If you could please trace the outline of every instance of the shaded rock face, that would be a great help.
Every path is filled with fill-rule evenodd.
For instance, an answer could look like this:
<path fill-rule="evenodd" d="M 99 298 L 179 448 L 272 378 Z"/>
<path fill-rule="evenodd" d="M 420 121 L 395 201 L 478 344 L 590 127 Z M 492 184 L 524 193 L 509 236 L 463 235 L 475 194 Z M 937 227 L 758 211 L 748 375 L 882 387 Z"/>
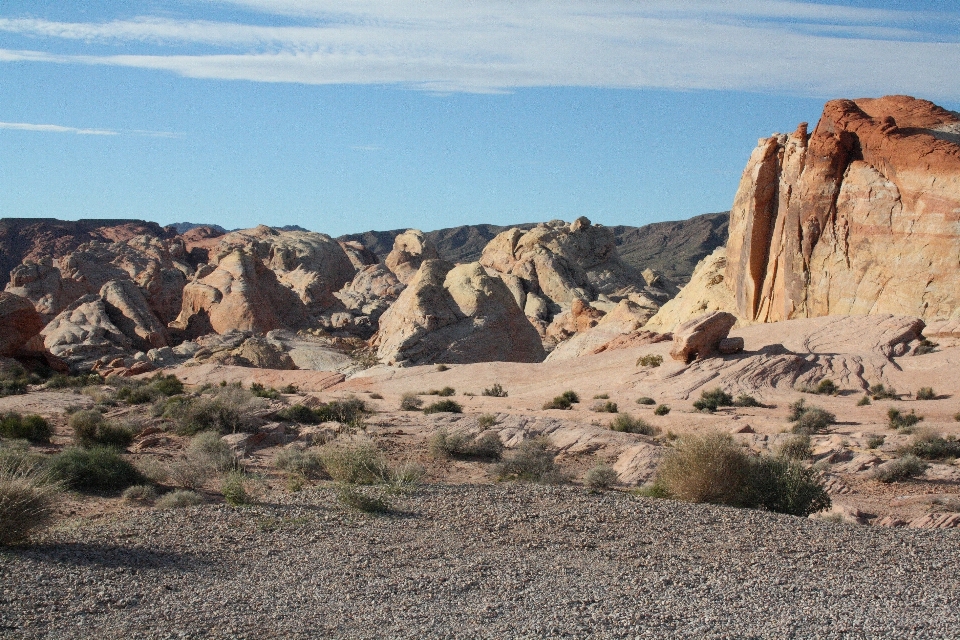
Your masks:
<path fill-rule="evenodd" d="M 650 344 L 666 339 L 657 334 L 644 331 L 639 331 L 649 317 L 645 310 L 629 300 L 622 300 L 613 310 L 594 322 L 592 327 L 584 327 L 572 337 L 559 345 L 547 356 L 546 361 L 567 360 L 616 348 L 624 348 L 618 345 L 640 346 Z"/>
<path fill-rule="evenodd" d="M 111 320 L 104 301 L 99 295 L 89 294 L 78 299 L 43 328 L 41 334 L 44 340 L 44 345 L 53 355 L 62 359 L 76 369 L 89 371 L 98 361 L 105 362 L 118 358 L 123 358 L 134 351 L 132 340 L 121 331 Z"/>
<path fill-rule="evenodd" d="M 704 359 L 720 353 L 735 353 L 743 348 L 743 340 L 727 339 L 727 335 L 736 322 L 736 317 L 729 313 L 719 311 L 715 311 L 683 323 L 677 327 L 674 333 L 674 345 L 670 352 L 671 357 L 676 360 L 687 363 L 697 359 Z"/>
<path fill-rule="evenodd" d="M 360 317 L 366 317 L 372 322 L 377 321 L 380 317 L 398 297 L 405 287 L 391 271 L 384 264 L 376 264 L 361 268 L 356 274 L 351 282 L 335 294 L 348 310 Z"/>
<path fill-rule="evenodd" d="M 570 224 L 555 221 L 537 226 L 529 231 L 514 228 L 499 234 L 485 247 L 480 263 L 504 280 L 519 306 L 544 335 L 555 335 L 557 340 L 569 336 L 571 327 L 578 331 L 577 322 L 585 315 L 582 305 L 602 311 L 601 306 L 611 310 L 623 298 L 649 309 L 650 316 L 670 297 L 663 289 L 649 286 L 641 273 L 623 262 L 618 256 L 615 237 L 610 229 L 593 225 L 585 218 L 580 218 Z M 569 318 L 560 318 L 560 326 L 548 333 L 548 326 L 560 312 L 571 312 Z M 574 303 L 581 305 L 578 313 L 573 313 Z M 587 319 L 585 328 L 594 325 Z"/>
<path fill-rule="evenodd" d="M 411 229 L 395 237 L 393 249 L 383 262 L 389 270 L 394 273 L 401 283 L 407 284 L 417 272 L 424 261 L 440 259 L 437 249 L 433 242 L 427 238 L 422 231 Z"/>
<path fill-rule="evenodd" d="M 39 334 L 44 326 L 43 320 L 37 312 L 30 300 L 7 292 L 1 292 L 0 297 L 0 357 L 9 357 L 14 355 L 35 336 Z"/>
<path fill-rule="evenodd" d="M 779 135 L 760 141 L 745 169 L 731 214 L 725 279 L 734 295 L 737 313 L 750 321 L 771 322 L 792 318 L 847 314 L 894 313 L 932 319 L 950 317 L 960 306 L 960 289 L 955 285 L 960 271 L 957 252 L 960 227 L 960 117 L 931 103 L 903 96 L 892 96 L 879 99 L 829 101 L 812 136 L 803 123 L 793 135 Z"/>
<path fill-rule="evenodd" d="M 545 357 L 540 337 L 517 305 L 511 293 L 500 279 L 488 276 L 479 263 L 454 266 L 440 260 L 426 260 L 391 307 L 381 317 L 379 330 L 371 342 L 378 347 L 378 358 L 385 362 L 417 364 L 437 362 L 462 363 L 499 361 L 512 362 L 539 362 Z"/>

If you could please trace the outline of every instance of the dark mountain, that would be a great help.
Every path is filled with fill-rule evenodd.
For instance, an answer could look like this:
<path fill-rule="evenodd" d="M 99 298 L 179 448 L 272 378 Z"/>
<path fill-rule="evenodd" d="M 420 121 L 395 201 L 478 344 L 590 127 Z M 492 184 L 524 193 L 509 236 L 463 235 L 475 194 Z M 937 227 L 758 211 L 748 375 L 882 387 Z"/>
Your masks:
<path fill-rule="evenodd" d="M 716 248 L 725 244 L 727 239 L 728 212 L 703 215 L 681 221 L 656 223 L 639 227 L 621 226 L 611 227 L 615 235 L 621 257 L 628 263 L 641 269 L 649 267 L 664 274 L 667 278 L 679 284 L 687 282 L 697 263 Z M 514 226 L 524 229 L 534 228 L 533 222 L 509 226 L 501 226 L 485 224 L 461 226 L 426 232 L 427 237 L 435 243 L 442 258 L 454 262 L 470 262 L 478 260 L 486 244 L 498 234 Z M 359 241 L 383 260 L 392 249 L 394 240 L 404 229 L 387 231 L 373 231 L 342 236 L 338 240 Z"/>

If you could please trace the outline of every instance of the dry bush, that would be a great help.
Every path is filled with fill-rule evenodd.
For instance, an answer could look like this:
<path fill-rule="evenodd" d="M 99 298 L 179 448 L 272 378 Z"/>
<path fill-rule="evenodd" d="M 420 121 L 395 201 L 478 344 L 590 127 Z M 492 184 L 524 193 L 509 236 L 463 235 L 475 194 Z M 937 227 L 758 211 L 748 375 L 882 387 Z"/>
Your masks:
<path fill-rule="evenodd" d="M 570 477 L 560 469 L 555 460 L 556 455 L 550 449 L 550 443 L 547 438 L 539 437 L 523 441 L 513 454 L 507 459 L 496 466 L 496 475 L 503 480 L 515 480 L 537 482 L 549 484 L 560 484 L 569 482 Z"/>
<path fill-rule="evenodd" d="M 116 449 L 98 446 L 87 449 L 76 447 L 65 449 L 50 460 L 50 468 L 52 473 L 65 484 L 78 491 L 108 491 L 123 490 L 129 486 L 142 483 L 145 479 L 135 467 L 119 455 Z"/>
<path fill-rule="evenodd" d="M 0 437 L 12 439 L 23 439 L 35 443 L 48 443 L 52 432 L 50 425 L 45 419 L 38 415 L 23 415 L 13 412 L 0 414 Z"/>
<path fill-rule="evenodd" d="M 502 456 L 504 447 L 498 435 L 494 433 L 486 433 L 481 436 L 469 435 L 462 433 L 451 434 L 445 429 L 441 429 L 429 439 L 428 450 L 433 457 L 438 458 L 472 459 L 483 460 L 500 460 Z"/>
<path fill-rule="evenodd" d="M 792 431 L 797 434 L 804 434 L 808 435 L 826 432 L 832 424 L 836 423 L 836 416 L 833 414 L 821 408 L 806 404 L 802 398 L 790 405 L 791 412 L 789 418 L 794 424 Z"/>
<path fill-rule="evenodd" d="M 383 492 L 379 492 L 368 489 L 363 489 L 350 485 L 340 485 L 337 491 L 337 498 L 340 503 L 350 508 L 366 513 L 381 514 L 390 512 L 392 507 L 390 502 Z"/>
<path fill-rule="evenodd" d="M 647 397 L 641 397 L 636 400 L 636 404 L 643 405 L 653 405 L 657 404 L 653 398 Z"/>
<path fill-rule="evenodd" d="M 664 404 L 660 404 L 654 409 L 654 414 L 658 416 L 664 416 L 670 413 L 671 410 L 669 406 Z"/>
<path fill-rule="evenodd" d="M 890 408 L 887 413 L 888 417 L 888 423 L 891 428 L 906 431 L 911 430 L 913 426 L 924 420 L 924 417 L 916 414 L 913 409 L 909 414 L 904 414 L 898 409 L 894 408 Z"/>
<path fill-rule="evenodd" d="M 778 456 L 796 460 L 805 460 L 811 457 L 812 452 L 810 436 L 806 434 L 796 434 L 785 439 L 776 452 Z"/>
<path fill-rule="evenodd" d="M 700 399 L 694 402 L 693 406 L 697 410 L 703 412 L 714 412 L 720 407 L 733 405 L 733 399 L 731 395 L 719 388 L 702 391 Z"/>
<path fill-rule="evenodd" d="M 661 431 L 658 427 L 651 425 L 639 417 L 635 418 L 625 412 L 617 415 L 609 424 L 609 428 L 614 431 L 621 432 L 639 434 L 649 436 L 657 436 Z"/>
<path fill-rule="evenodd" d="M 590 409 L 595 412 L 606 413 L 618 413 L 618 406 L 616 402 L 609 401 L 595 403 Z"/>
<path fill-rule="evenodd" d="M 928 465 L 913 454 L 909 454 L 900 458 L 889 461 L 875 468 L 870 476 L 882 483 L 891 483 L 909 479 L 921 475 L 926 469 Z"/>
<path fill-rule="evenodd" d="M 323 464 L 320 452 L 314 449 L 304 448 L 293 445 L 280 449 L 272 460 L 274 467 L 292 474 L 296 474 L 308 479 L 321 479 L 327 477 Z"/>
<path fill-rule="evenodd" d="M 423 405 L 423 400 L 414 393 L 409 392 L 402 395 L 399 410 L 406 411 L 419 411 Z"/>
<path fill-rule="evenodd" d="M 424 414 L 429 414 L 445 412 L 452 413 L 462 413 L 462 406 L 458 403 L 452 400 L 444 400 L 438 401 L 429 405 L 423 409 Z"/>
<path fill-rule="evenodd" d="M 336 481 L 351 484 L 376 484 L 389 482 L 390 476 L 389 468 L 382 454 L 372 443 L 360 441 L 353 443 L 341 443 L 329 445 L 323 448 L 320 454 L 323 465 L 327 473 Z"/>
<path fill-rule="evenodd" d="M 483 396 L 494 397 L 508 397 L 508 392 L 504 389 L 500 383 L 496 383 L 490 388 L 485 389 L 481 392 Z"/>
<path fill-rule="evenodd" d="M 203 503 L 204 499 L 194 491 L 188 490 L 175 490 L 162 496 L 156 501 L 155 506 L 161 509 L 180 508 L 198 505 Z"/>
<path fill-rule="evenodd" d="M 600 463 L 589 470 L 585 477 L 585 483 L 587 487 L 593 490 L 606 490 L 617 484 L 619 480 L 619 475 L 612 467 L 606 464 Z"/>
<path fill-rule="evenodd" d="M 125 501 L 137 503 L 144 503 L 149 504 L 156 500 L 158 494 L 155 488 L 151 485 L 142 484 L 132 486 L 123 491 L 122 497 Z"/>
<path fill-rule="evenodd" d="M 54 512 L 54 502 L 59 489 L 52 474 L 37 460 L 27 453 L 7 450 L 0 459 L 0 546 L 22 542 L 32 533 L 46 526 L 52 520 Z"/>
<path fill-rule="evenodd" d="M 916 392 L 915 396 L 917 400 L 934 400 L 937 396 L 935 392 L 932 387 L 922 387 Z"/>
<path fill-rule="evenodd" d="M 113 447 L 119 449 L 124 449 L 131 444 L 135 436 L 133 430 L 124 425 L 119 425 L 105 419 L 101 412 L 94 410 L 80 410 L 70 416 L 68 423 L 74 433 L 74 439 L 77 444 L 84 447 L 103 446 Z"/>
<path fill-rule="evenodd" d="M 239 506 L 249 504 L 252 500 L 250 494 L 247 492 L 245 484 L 245 475 L 237 469 L 233 469 L 224 474 L 221 480 L 221 492 L 226 502 L 232 506 Z"/>

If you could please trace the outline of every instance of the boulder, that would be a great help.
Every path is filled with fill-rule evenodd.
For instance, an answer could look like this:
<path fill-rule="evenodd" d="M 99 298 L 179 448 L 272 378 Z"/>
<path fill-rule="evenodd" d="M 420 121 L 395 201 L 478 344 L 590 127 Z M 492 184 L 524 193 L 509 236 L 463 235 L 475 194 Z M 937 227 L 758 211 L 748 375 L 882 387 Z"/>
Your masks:
<path fill-rule="evenodd" d="M 30 300 L 8 292 L 0 292 L 0 357 L 9 357 L 15 354 L 35 336 L 39 334 L 44 327 L 44 323 L 40 315 L 36 310 Z"/>
<path fill-rule="evenodd" d="M 730 313 L 715 311 L 683 323 L 677 327 L 674 333 L 674 345 L 670 353 L 671 357 L 676 360 L 688 363 L 696 359 L 702 360 L 718 353 L 720 345 L 736 322 L 736 318 Z M 742 338 L 740 342 L 742 349 Z"/>
<path fill-rule="evenodd" d="M 401 283 L 408 284 L 425 260 L 439 260 L 439 255 L 436 247 L 432 241 L 427 238 L 423 232 L 411 228 L 395 237 L 393 249 L 386 257 L 384 263 L 390 271 L 394 273 Z"/>
<path fill-rule="evenodd" d="M 378 358 L 389 363 L 464 363 L 498 361 L 521 362 L 540 362 L 545 354 L 539 336 L 517 305 L 511 293 L 499 278 L 490 277 L 478 262 L 456 266 L 440 260 L 426 260 L 391 307 L 381 316 L 379 329 L 372 342 L 378 349 Z"/>
<path fill-rule="evenodd" d="M 829 101 L 812 135 L 804 122 L 792 135 L 778 135 L 761 140 L 746 166 L 731 214 L 724 283 L 734 296 L 736 313 L 749 321 L 772 322 L 793 318 L 851 314 L 899 314 L 927 319 L 948 318 L 960 307 L 960 290 L 955 286 L 960 272 L 956 250 L 960 237 L 956 221 L 960 203 L 960 117 L 929 102 L 899 95 L 876 99 Z"/>

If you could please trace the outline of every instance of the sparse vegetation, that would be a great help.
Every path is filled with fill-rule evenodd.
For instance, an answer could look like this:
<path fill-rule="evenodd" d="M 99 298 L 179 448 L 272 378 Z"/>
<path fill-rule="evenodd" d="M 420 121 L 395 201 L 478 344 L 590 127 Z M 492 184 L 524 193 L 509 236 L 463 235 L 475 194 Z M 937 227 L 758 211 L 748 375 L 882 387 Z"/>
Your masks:
<path fill-rule="evenodd" d="M 554 454 L 550 449 L 550 442 L 545 438 L 534 438 L 523 441 L 513 454 L 496 466 L 496 474 L 500 480 L 514 480 L 536 482 L 551 484 L 561 484 L 569 481 L 569 476 L 560 469 L 556 463 Z"/>
<path fill-rule="evenodd" d="M 725 434 L 709 434 L 704 436 L 687 436 L 668 452 L 660 466 L 652 491 L 681 500 L 761 509 L 801 516 L 806 516 L 830 507 L 830 500 L 815 471 L 806 468 L 797 462 L 783 457 L 752 457 Z"/>
<path fill-rule="evenodd" d="M 281 396 L 281 392 L 273 388 L 267 388 L 260 383 L 255 382 L 250 384 L 250 391 L 254 396 L 269 399 L 279 399 Z"/>
<path fill-rule="evenodd" d="M 58 488 L 49 471 L 37 460 L 28 455 L 7 451 L 0 459 L 0 546 L 18 543 L 26 539 L 30 534 L 47 525 L 52 520 L 54 503 Z"/>
<path fill-rule="evenodd" d="M 826 432 L 836 421 L 836 415 L 819 407 L 806 404 L 804 400 L 800 399 L 790 405 L 790 413 L 789 418 L 794 424 L 792 428 L 793 433 L 809 435 Z"/>
<path fill-rule="evenodd" d="M 902 413 L 898 408 L 890 408 L 887 413 L 889 427 L 893 429 L 902 430 L 908 430 L 920 422 L 923 421 L 924 417 L 916 414 L 914 410 L 907 414 Z"/>
<path fill-rule="evenodd" d="M 491 387 L 483 390 L 482 393 L 483 396 L 494 397 L 508 397 L 508 392 L 504 389 L 500 383 L 496 383 Z"/>
<path fill-rule="evenodd" d="M 669 414 L 671 410 L 669 406 L 664 404 L 660 404 L 654 409 L 654 414 L 658 416 L 664 416 Z"/>
<path fill-rule="evenodd" d="M 597 400 L 598 399 L 609 399 L 609 394 L 605 393 L 601 394 L 593 395 L 593 399 Z"/>
<path fill-rule="evenodd" d="M 219 399 L 219 395 L 212 397 L 172 398 L 165 402 L 161 408 L 161 415 L 171 423 L 172 429 L 177 435 L 188 436 L 204 431 L 216 431 L 220 433 L 231 433 L 248 430 L 249 425 L 242 417 L 240 409 L 243 407 Z"/>
<path fill-rule="evenodd" d="M 898 395 L 895 389 L 892 388 L 888 389 L 882 384 L 877 383 L 869 387 L 868 393 L 873 400 L 893 399 L 897 399 Z"/>
<path fill-rule="evenodd" d="M 483 414 L 477 417 L 477 425 L 483 429 L 487 429 L 492 427 L 498 424 L 497 416 L 493 414 Z"/>
<path fill-rule="evenodd" d="M 875 435 L 868 437 L 866 444 L 868 449 L 876 449 L 882 446 L 885 442 L 885 436 L 881 435 Z"/>
<path fill-rule="evenodd" d="M 61 374 L 55 374 L 46 382 L 45 387 L 52 390 L 70 388 L 79 388 L 96 385 L 101 385 L 105 382 L 99 374 L 92 373 L 73 376 L 69 376 Z"/>
<path fill-rule="evenodd" d="M 705 390 L 701 392 L 701 396 L 699 400 L 695 401 L 693 405 L 696 410 L 703 412 L 715 412 L 719 407 L 728 406 L 732 406 L 733 402 L 732 396 L 721 389 L 717 388 L 709 391 Z"/>
<path fill-rule="evenodd" d="M 222 440 L 219 433 L 211 431 L 195 434 L 187 448 L 187 456 L 198 463 L 219 472 L 224 471 L 236 466 L 236 459 L 228 445 Z"/>
<path fill-rule="evenodd" d="M 479 460 L 496 461 L 502 458 L 504 447 L 502 442 L 497 434 L 490 432 L 478 436 L 461 433 L 450 433 L 445 429 L 441 429 L 429 439 L 428 450 L 433 457 L 440 458 L 472 459 Z"/>
<path fill-rule="evenodd" d="M 456 392 L 454 388 L 448 386 L 439 390 L 436 395 L 440 397 L 450 397 L 454 396 Z"/>
<path fill-rule="evenodd" d="M 909 454 L 900 458 L 889 461 L 875 468 L 872 473 L 872 477 L 882 483 L 891 483 L 909 479 L 921 475 L 926 469 L 928 465 L 913 454 Z"/>
<path fill-rule="evenodd" d="M 816 386 L 806 386 L 801 388 L 800 391 L 807 393 L 819 395 L 836 395 L 840 389 L 832 380 L 824 378 L 820 380 Z"/>
<path fill-rule="evenodd" d="M 917 356 L 924 355 L 934 352 L 939 346 L 939 344 L 933 342 L 928 339 L 924 338 L 920 342 L 918 346 L 914 349 L 913 355 Z"/>
<path fill-rule="evenodd" d="M 251 498 L 246 489 L 245 482 L 245 476 L 241 471 L 234 469 L 224 474 L 221 480 L 221 492 L 228 505 L 235 506 L 241 506 L 251 503 Z"/>
<path fill-rule="evenodd" d="M 592 490 L 597 491 L 607 490 L 616 485 L 619 480 L 619 475 L 612 467 L 606 464 L 600 463 L 595 466 L 588 471 L 584 479 L 586 486 Z"/>
<path fill-rule="evenodd" d="M 327 446 L 321 451 L 320 455 L 323 466 L 327 473 L 336 481 L 351 484 L 376 484 L 388 482 L 390 478 L 389 468 L 383 456 L 372 443 L 364 442 L 349 444 L 336 444 Z"/>
<path fill-rule="evenodd" d="M 917 400 L 932 400 L 936 399 L 936 394 L 932 387 L 922 387 L 916 392 L 915 396 Z"/>
<path fill-rule="evenodd" d="M 653 398 L 647 397 L 641 397 L 636 400 L 636 404 L 643 405 L 653 405 L 657 404 Z"/>
<path fill-rule="evenodd" d="M 613 431 L 638 434 L 649 436 L 657 436 L 661 431 L 658 427 L 651 425 L 639 417 L 635 418 L 627 413 L 620 413 L 610 422 L 609 427 Z"/>
<path fill-rule="evenodd" d="M 462 413 L 462 406 L 455 401 L 447 399 L 445 400 L 438 401 L 429 405 L 423 409 L 424 414 L 429 414 L 445 412 L 454 413 Z"/>
<path fill-rule="evenodd" d="M 602 413 L 618 413 L 618 407 L 617 403 L 609 401 L 603 402 L 598 402 L 594 404 L 591 408 L 592 411 Z"/>
<path fill-rule="evenodd" d="M 636 366 L 649 367 L 658 367 L 662 365 L 663 361 L 663 356 L 651 354 L 647 354 L 639 358 L 636 363 Z"/>
<path fill-rule="evenodd" d="M 155 506 L 161 509 L 181 508 L 199 505 L 204 502 L 203 498 L 195 491 L 182 489 L 170 492 L 162 496 L 156 501 Z"/>
<path fill-rule="evenodd" d="M 740 394 L 733 402 L 733 406 L 740 407 L 764 407 L 761 403 L 752 396 L 747 394 Z"/>
<path fill-rule="evenodd" d="M 377 514 L 390 513 L 392 505 L 389 500 L 381 493 L 376 493 L 370 490 L 366 490 L 350 485 L 340 485 L 337 490 L 337 498 L 339 502 L 345 506 L 366 513 Z"/>
<path fill-rule="evenodd" d="M 292 384 L 289 384 L 281 388 L 280 392 L 283 394 L 287 394 L 289 395 L 293 394 L 297 394 L 299 391 L 298 387 Z"/>
<path fill-rule="evenodd" d="M 423 405 L 423 401 L 417 394 L 408 392 L 402 395 L 399 410 L 406 411 L 417 411 L 421 409 Z"/>
<path fill-rule="evenodd" d="M 566 391 L 543 405 L 543 409 L 557 409 L 566 410 L 571 409 L 574 403 L 579 403 L 580 401 L 578 394 L 573 391 Z"/>
<path fill-rule="evenodd" d="M 369 410 L 363 400 L 356 398 L 350 398 L 343 400 L 333 400 L 327 403 L 311 408 L 301 404 L 296 404 L 277 412 L 276 416 L 281 419 L 302 424 L 318 424 L 326 422 L 338 422 L 349 426 L 354 429 L 363 428 L 363 421 Z"/>
<path fill-rule="evenodd" d="M 382 400 L 383 398 L 382 394 L 376 393 L 371 393 L 369 397 L 372 399 L 378 400 Z"/>
<path fill-rule="evenodd" d="M 83 447 L 104 446 L 124 449 L 131 444 L 134 438 L 134 432 L 126 426 L 115 424 L 105 419 L 101 412 L 94 410 L 82 410 L 74 413 L 70 418 L 68 423 L 74 433 L 74 439 L 77 444 Z"/>
<path fill-rule="evenodd" d="M 12 439 L 23 439 L 33 443 L 45 443 L 49 442 L 52 431 L 48 421 L 38 415 L 23 415 L 13 412 L 0 414 L 0 437 Z"/>
<path fill-rule="evenodd" d="M 809 459 L 812 454 L 811 441 L 809 435 L 803 434 L 795 434 L 795 435 L 787 437 L 777 450 L 777 455 L 786 458 L 800 461 Z"/>
<path fill-rule="evenodd" d="M 68 487 L 81 491 L 115 491 L 122 490 L 132 485 L 143 483 L 145 479 L 135 467 L 117 453 L 113 448 L 99 446 L 88 449 L 76 447 L 66 449 L 52 458 L 50 462 L 51 472 Z"/>
<path fill-rule="evenodd" d="M 137 379 L 111 377 L 108 382 L 118 387 L 115 396 L 117 400 L 130 404 L 142 404 L 153 402 L 162 396 L 170 397 L 182 394 L 184 390 L 184 385 L 175 375 L 158 374 L 148 381 L 144 381 Z"/>
<path fill-rule="evenodd" d="M 857 402 L 857 406 L 866 406 L 871 405 L 871 401 L 869 395 L 865 395 Z"/>
<path fill-rule="evenodd" d="M 152 485 L 146 484 L 140 484 L 131 486 L 124 490 L 121 497 L 128 502 L 150 504 L 154 502 L 158 495 L 156 489 Z"/>
<path fill-rule="evenodd" d="M 445 364 L 440 363 L 435 366 L 435 370 L 439 372 L 443 372 L 449 370 L 450 367 Z"/>
<path fill-rule="evenodd" d="M 908 449 L 910 453 L 922 459 L 929 460 L 940 460 L 960 457 L 960 442 L 953 436 L 944 437 L 932 430 L 916 434 L 913 442 Z"/>
<path fill-rule="evenodd" d="M 327 476 L 325 471 L 320 453 L 316 450 L 303 448 L 292 445 L 279 450 L 273 460 L 273 466 L 289 473 L 298 475 L 306 479 L 320 479 Z"/>

